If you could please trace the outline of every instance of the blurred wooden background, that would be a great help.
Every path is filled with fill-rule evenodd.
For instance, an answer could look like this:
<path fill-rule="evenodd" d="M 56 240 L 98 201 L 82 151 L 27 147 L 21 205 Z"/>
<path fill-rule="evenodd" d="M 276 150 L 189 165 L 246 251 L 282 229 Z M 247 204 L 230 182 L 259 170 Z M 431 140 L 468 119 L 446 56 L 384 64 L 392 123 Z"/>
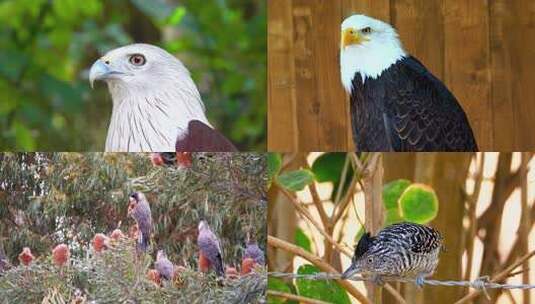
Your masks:
<path fill-rule="evenodd" d="M 451 89 L 467 113 L 480 148 L 484 151 L 506 151 L 535 150 L 535 62 L 535 0 L 284 0 L 268 0 L 268 147 L 270 151 L 329 151 L 352 150 L 348 100 L 339 79 L 339 48 L 340 24 L 345 17 L 357 13 L 366 14 L 393 24 L 398 31 L 405 49 L 419 59 Z"/>

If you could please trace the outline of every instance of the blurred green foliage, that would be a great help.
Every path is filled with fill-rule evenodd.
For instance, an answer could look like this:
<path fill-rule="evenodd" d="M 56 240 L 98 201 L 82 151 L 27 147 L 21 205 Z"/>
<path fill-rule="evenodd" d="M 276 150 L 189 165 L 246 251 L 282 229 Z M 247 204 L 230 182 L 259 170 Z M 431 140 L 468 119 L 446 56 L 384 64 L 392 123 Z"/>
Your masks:
<path fill-rule="evenodd" d="M 9 0 L 0 2 L 0 91 L 0 150 L 78 151 L 103 150 L 111 109 L 111 99 L 105 87 L 100 85 L 91 92 L 87 80 L 87 70 L 93 62 L 108 50 L 133 42 L 143 42 L 159 45 L 177 56 L 191 71 L 205 102 L 209 120 L 242 150 L 264 150 L 266 133 L 266 0 L 107 0 L 54 0 Z"/>

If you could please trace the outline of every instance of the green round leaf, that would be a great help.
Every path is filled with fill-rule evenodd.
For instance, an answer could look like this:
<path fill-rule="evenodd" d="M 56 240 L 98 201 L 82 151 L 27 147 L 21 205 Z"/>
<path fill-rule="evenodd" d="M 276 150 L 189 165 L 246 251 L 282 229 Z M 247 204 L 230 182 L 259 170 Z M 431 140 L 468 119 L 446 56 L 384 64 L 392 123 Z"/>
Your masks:
<path fill-rule="evenodd" d="M 282 279 L 272 277 L 268 277 L 268 289 L 282 292 L 287 293 L 293 294 L 292 290 L 291 289 Z M 285 299 L 283 298 L 268 296 L 268 304 L 276 304 L 287 303 Z"/>
<path fill-rule="evenodd" d="M 436 217 L 438 213 L 439 205 L 438 199 L 434 190 L 429 186 L 422 184 L 411 184 L 402 194 L 398 202 L 399 203 L 400 213 L 403 219 L 408 221 L 423 224 L 428 223 Z"/>
<path fill-rule="evenodd" d="M 282 165 L 282 158 L 280 154 L 281 153 L 268 153 L 267 159 L 268 171 L 268 176 L 270 180 L 279 173 Z"/>
<path fill-rule="evenodd" d="M 311 242 L 309 238 L 304 232 L 301 228 L 297 228 L 295 234 L 295 244 L 300 247 L 307 251 L 312 253 L 311 246 Z"/>
<path fill-rule="evenodd" d="M 316 159 L 312 165 L 312 170 L 318 182 L 333 182 L 333 190 L 330 198 L 334 201 L 337 196 L 337 192 L 339 188 L 339 185 L 341 177 L 347 157 L 347 153 L 337 152 L 330 153 L 325 153 Z M 353 169 L 349 165 L 346 177 L 345 182 L 341 190 L 342 195 L 346 192 L 348 188 L 351 183 L 351 178 L 353 175 Z"/>
<path fill-rule="evenodd" d="M 296 284 L 299 295 L 310 298 L 325 301 L 330 303 L 345 304 L 351 303 L 349 297 L 344 289 L 334 280 L 317 280 L 297 279 Z M 318 273 L 319 269 L 312 265 L 302 265 L 298 270 L 298 274 L 311 274 Z"/>
<path fill-rule="evenodd" d="M 325 153 L 320 156 L 316 159 L 312 165 L 312 170 L 315 175 L 318 182 L 330 182 L 337 183 L 340 179 L 341 174 L 346 160 L 346 153 L 336 152 L 331 153 Z"/>
<path fill-rule="evenodd" d="M 384 205 L 387 210 L 392 209 L 398 209 L 398 201 L 402 193 L 410 186 L 411 182 L 408 180 L 402 179 L 398 179 L 388 183 L 383 186 L 383 199 Z"/>
<path fill-rule="evenodd" d="M 387 226 L 392 224 L 397 223 L 404 221 L 403 217 L 401 216 L 400 211 L 398 208 L 390 208 L 392 209 L 387 209 L 385 213 L 385 221 L 384 226 Z"/>
<path fill-rule="evenodd" d="M 277 177 L 277 183 L 282 187 L 290 191 L 300 191 L 304 189 L 304 187 L 314 182 L 314 175 L 311 171 L 307 170 L 296 170 L 294 171 L 286 172 L 282 174 Z"/>

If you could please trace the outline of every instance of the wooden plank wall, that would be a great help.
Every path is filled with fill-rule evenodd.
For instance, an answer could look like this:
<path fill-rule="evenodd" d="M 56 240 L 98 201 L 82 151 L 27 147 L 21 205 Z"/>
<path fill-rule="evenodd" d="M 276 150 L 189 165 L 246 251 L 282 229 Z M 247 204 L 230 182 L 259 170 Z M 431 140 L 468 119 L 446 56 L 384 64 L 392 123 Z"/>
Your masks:
<path fill-rule="evenodd" d="M 418 58 L 451 89 L 467 113 L 480 148 L 485 151 L 526 151 L 535 149 L 535 1 L 528 0 L 281 0 L 268 0 L 268 98 L 269 102 L 268 129 L 268 150 L 273 151 L 344 151 L 353 149 L 351 137 L 348 100 L 339 80 L 339 50 L 340 24 L 345 17 L 357 13 L 365 14 L 391 23 L 398 31 L 405 49 Z"/>

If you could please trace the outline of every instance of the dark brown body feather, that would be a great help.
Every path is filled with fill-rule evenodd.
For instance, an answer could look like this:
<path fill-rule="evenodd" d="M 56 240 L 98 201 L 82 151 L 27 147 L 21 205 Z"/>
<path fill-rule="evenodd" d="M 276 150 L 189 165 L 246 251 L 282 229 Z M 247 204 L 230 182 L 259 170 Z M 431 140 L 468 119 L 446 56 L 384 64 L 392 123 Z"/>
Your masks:
<path fill-rule="evenodd" d="M 197 120 L 193 120 L 189 122 L 187 134 L 182 138 L 177 139 L 176 146 L 176 152 L 236 152 L 237 150 L 235 146 L 225 137 L 220 133 L 202 122 Z"/>
<path fill-rule="evenodd" d="M 350 101 L 353 135 L 354 141 L 358 151 L 477 151 L 478 148 L 466 115 L 452 93 L 417 60 L 413 57 L 405 57 L 388 68 L 376 79 L 367 78 L 364 82 L 360 73 L 355 74 Z"/>

